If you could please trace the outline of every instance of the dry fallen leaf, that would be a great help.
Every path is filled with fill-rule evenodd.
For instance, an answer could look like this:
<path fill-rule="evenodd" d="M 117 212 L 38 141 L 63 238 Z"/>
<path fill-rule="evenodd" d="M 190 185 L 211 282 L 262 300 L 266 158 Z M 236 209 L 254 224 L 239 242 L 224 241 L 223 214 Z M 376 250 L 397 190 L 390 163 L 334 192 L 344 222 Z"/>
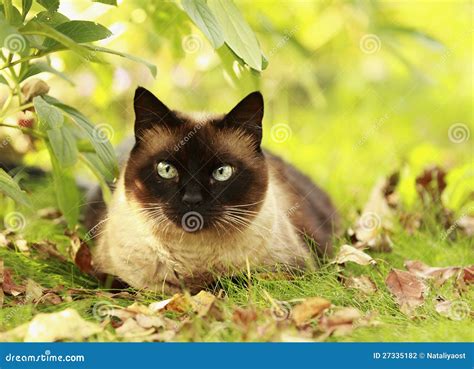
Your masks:
<path fill-rule="evenodd" d="M 158 328 L 163 327 L 165 326 L 165 322 L 161 317 L 157 316 L 153 316 L 142 314 L 137 314 L 135 317 L 136 322 L 142 327 L 147 329 L 153 327 Z"/>
<path fill-rule="evenodd" d="M 234 323 L 247 328 L 249 325 L 257 320 L 257 314 L 255 310 L 251 308 L 236 308 L 233 313 L 232 318 L 232 320 Z"/>
<path fill-rule="evenodd" d="M 352 262 L 356 263 L 360 265 L 367 265 L 371 264 L 372 265 L 376 264 L 376 262 L 371 256 L 360 250 L 352 246 L 348 245 L 343 245 L 339 251 L 335 258 L 334 263 L 339 264 L 343 264 L 347 262 Z"/>
<path fill-rule="evenodd" d="M 12 330 L 0 334 L 0 341 L 4 341 L 20 340 L 26 342 L 50 342 L 66 340 L 79 341 L 98 333 L 102 331 L 101 327 L 95 323 L 88 322 L 82 318 L 76 310 L 70 308 L 62 311 L 48 314 L 42 313 L 37 315 L 28 323 L 26 323 Z"/>
<path fill-rule="evenodd" d="M 58 260 L 64 262 L 67 260 L 57 249 L 56 245 L 55 244 L 51 242 L 46 240 L 41 242 L 33 243 L 31 244 L 31 248 L 34 250 L 38 251 L 39 255 L 43 256 L 46 258 L 53 258 Z"/>
<path fill-rule="evenodd" d="M 137 321 L 132 318 L 128 318 L 120 327 L 115 330 L 118 336 L 128 340 L 133 340 L 144 341 L 148 337 L 152 335 L 155 331 L 154 327 L 147 329 L 139 325 Z"/>
<path fill-rule="evenodd" d="M 469 283 L 470 278 L 472 282 L 472 274 L 474 269 L 474 265 L 467 267 L 431 267 L 425 264 L 420 261 L 414 260 L 409 260 L 405 262 L 405 266 L 407 270 L 415 274 L 419 277 L 424 278 L 429 278 L 434 280 L 436 286 L 440 286 L 444 284 L 447 280 L 454 276 L 458 278 L 462 275 L 465 282 Z"/>
<path fill-rule="evenodd" d="M 17 296 L 25 292 L 25 286 L 18 285 L 14 282 L 12 278 L 12 274 L 11 270 L 7 268 L 3 268 L 3 262 L 0 261 L 2 263 L 0 267 L 0 272 L 2 276 L 0 279 L 2 282 L 2 288 L 5 293 L 13 296 Z M 1 273 L 2 269 L 4 273 Z"/>
<path fill-rule="evenodd" d="M 180 293 L 173 295 L 173 296 L 169 302 L 165 307 L 165 310 L 179 313 L 183 313 L 188 312 L 193 310 L 193 302 L 188 294 L 179 294 Z"/>
<path fill-rule="evenodd" d="M 291 315 L 293 320 L 297 326 L 303 325 L 313 318 L 317 316 L 323 312 L 323 311 L 331 306 L 331 302 L 323 298 L 319 297 L 312 297 L 305 300 L 301 303 L 295 306 L 292 311 Z"/>
<path fill-rule="evenodd" d="M 215 302 L 216 301 L 216 297 L 212 294 L 206 291 L 200 291 L 198 294 L 192 297 L 193 307 L 194 311 L 195 310 L 199 317 L 202 317 L 206 315 L 209 311 Z"/>
<path fill-rule="evenodd" d="M 392 269 L 386 279 L 386 284 L 388 288 L 396 298 L 397 301 L 401 308 L 402 312 L 409 314 L 417 307 L 422 305 L 424 301 L 424 294 L 426 287 L 422 281 L 416 275 L 409 272 L 396 269 Z"/>
<path fill-rule="evenodd" d="M 27 279 L 25 298 L 28 303 L 34 303 L 38 302 L 41 297 L 43 296 L 43 287 L 31 279 Z"/>
<path fill-rule="evenodd" d="M 375 284 L 368 276 L 362 275 L 361 276 L 351 277 L 349 277 L 346 281 L 346 286 L 350 288 L 353 288 L 362 292 L 365 294 L 369 295 L 374 294 L 377 290 L 377 288 Z"/>

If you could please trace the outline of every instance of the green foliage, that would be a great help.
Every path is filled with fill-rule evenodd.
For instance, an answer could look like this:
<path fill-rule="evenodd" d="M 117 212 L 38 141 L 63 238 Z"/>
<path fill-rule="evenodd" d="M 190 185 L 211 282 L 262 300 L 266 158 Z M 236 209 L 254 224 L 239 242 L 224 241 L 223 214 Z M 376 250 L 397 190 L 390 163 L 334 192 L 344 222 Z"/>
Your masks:
<path fill-rule="evenodd" d="M 182 5 L 185 11 L 210 42 L 212 46 L 216 49 L 222 46 L 225 40 L 226 45 L 234 52 L 237 57 L 241 59 L 250 67 L 259 72 L 263 69 L 262 65 L 263 57 L 261 50 L 256 37 L 253 31 L 232 1 L 224 0 L 210 0 L 208 5 L 205 0 L 183 0 Z"/>
<path fill-rule="evenodd" d="M 34 63 L 31 61 L 62 50 L 70 50 L 87 62 L 104 62 L 99 53 L 115 54 L 141 62 L 139 58 L 90 44 L 92 42 L 104 39 L 112 35 L 105 26 L 94 22 L 79 20 L 70 20 L 58 11 L 60 4 L 58 0 L 37 0 L 38 4 L 45 9 L 33 15 L 29 14 L 34 5 L 32 1 L 22 1 L 22 13 L 9 1 L 5 1 L 0 9 L 0 41 L 9 54 L 0 53 L 5 65 L 0 67 L 0 82 L 10 88 L 11 98 L 6 100 L 1 111 L 6 114 L 0 117 L 0 125 L 15 128 L 14 126 L 4 124 L 3 120 L 11 109 L 23 110 L 32 106 L 36 115 L 37 122 L 33 128 L 15 127 L 41 139 L 49 153 L 58 207 L 64 215 L 70 227 L 77 226 L 81 201 L 74 175 L 74 169 L 80 158 L 84 159 L 83 163 L 93 171 L 107 194 L 107 184 L 113 181 L 118 173 L 118 166 L 113 149 L 107 137 L 79 111 L 45 94 L 45 84 L 35 86 L 31 84 L 29 97 L 24 96 L 20 90 L 22 82 L 42 72 L 52 73 L 70 82 L 68 77 L 53 67 L 48 59 Z M 29 201 L 18 185 L 3 169 L 0 173 L 0 191 L 21 204 L 28 205 Z M 145 62 L 155 76 L 157 68 Z M 18 106 L 13 106 L 13 97 L 18 97 Z M 24 102 L 24 98 L 33 100 Z M 108 0 L 108 4 L 116 4 Z M 81 154 L 82 149 L 87 152 Z"/>
<path fill-rule="evenodd" d="M 0 192 L 1 192 L 10 197 L 19 203 L 26 205 L 30 204 L 29 200 L 25 193 L 21 189 L 14 179 L 9 176 L 4 170 L 0 168 Z"/>
<path fill-rule="evenodd" d="M 205 0 L 183 0 L 182 5 L 185 10 L 190 17 L 200 30 L 201 30 L 211 43 L 214 48 L 216 49 L 222 46 L 224 42 L 224 38 L 219 24 L 212 12 L 208 6 Z"/>

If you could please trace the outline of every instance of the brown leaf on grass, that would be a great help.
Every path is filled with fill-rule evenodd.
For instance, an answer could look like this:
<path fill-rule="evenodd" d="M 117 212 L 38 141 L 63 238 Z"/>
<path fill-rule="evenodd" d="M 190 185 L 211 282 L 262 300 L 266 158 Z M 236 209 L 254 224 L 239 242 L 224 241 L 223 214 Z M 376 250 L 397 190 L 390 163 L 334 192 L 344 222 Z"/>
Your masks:
<path fill-rule="evenodd" d="M 67 260 L 57 249 L 56 245 L 53 243 L 49 241 L 45 240 L 45 241 L 34 243 L 31 244 L 31 248 L 39 253 L 39 255 L 43 256 L 46 258 L 53 258 L 58 260 L 62 262 L 64 262 Z"/>
<path fill-rule="evenodd" d="M 43 287 L 33 280 L 28 278 L 27 282 L 26 287 L 25 299 L 27 303 L 35 303 L 39 301 L 43 295 L 43 291 L 44 291 Z"/>
<path fill-rule="evenodd" d="M 135 319 L 140 326 L 147 329 L 153 327 L 158 328 L 165 327 L 165 322 L 162 317 L 157 316 L 153 316 L 142 314 L 136 314 Z"/>
<path fill-rule="evenodd" d="M 92 255 L 90 250 L 88 246 L 85 242 L 82 242 L 79 248 L 75 254 L 74 262 L 82 272 L 89 274 L 93 274 L 94 270 L 93 266 L 92 265 Z"/>
<path fill-rule="evenodd" d="M 367 295 L 371 295 L 375 293 L 377 290 L 377 288 L 375 284 L 368 276 L 362 275 L 361 276 L 351 277 L 347 279 L 345 284 L 348 288 L 352 288 L 360 291 Z"/>
<path fill-rule="evenodd" d="M 206 315 L 214 304 L 216 300 L 216 297 L 212 294 L 206 291 L 200 291 L 198 294 L 192 297 L 193 307 L 199 317 L 202 317 Z"/>
<path fill-rule="evenodd" d="M 448 301 L 440 301 L 435 305 L 435 309 L 439 314 L 452 320 L 459 321 L 470 317 L 474 315 L 474 312 L 472 312 L 469 303 L 466 301 L 460 300 Z"/>
<path fill-rule="evenodd" d="M 149 328 L 145 328 L 138 324 L 136 320 L 132 318 L 128 318 L 122 325 L 115 330 L 116 334 L 121 337 L 129 341 L 140 341 L 151 340 L 150 337 L 155 331 L 154 327 Z"/>
<path fill-rule="evenodd" d="M 371 256 L 360 250 L 352 246 L 348 245 L 343 245 L 340 249 L 338 253 L 335 258 L 334 263 L 339 264 L 343 264 L 347 262 L 352 262 L 356 263 L 360 265 L 367 265 L 371 264 L 372 265 L 376 264 L 376 262 Z"/>
<path fill-rule="evenodd" d="M 180 313 L 184 313 L 189 312 L 193 310 L 193 302 L 191 298 L 188 294 L 181 294 L 180 293 L 173 295 L 173 296 L 165 307 L 165 310 Z"/>
<path fill-rule="evenodd" d="M 333 314 L 329 316 L 322 316 L 320 324 L 321 328 L 325 331 L 322 335 L 328 337 L 329 335 L 342 336 L 351 333 L 354 328 L 354 323 L 362 318 L 362 313 L 358 309 L 351 307 L 344 307 L 337 311 Z"/>
<path fill-rule="evenodd" d="M 232 317 L 232 320 L 234 323 L 243 327 L 247 327 L 251 324 L 257 320 L 257 315 L 256 311 L 252 308 L 239 308 L 239 307 L 234 310 Z"/>
<path fill-rule="evenodd" d="M 46 314 L 44 313 L 38 314 L 28 323 L 26 323 L 12 330 L 0 334 L 0 341 L 4 341 L 20 340 L 26 342 L 50 342 L 66 340 L 79 341 L 98 333 L 102 331 L 101 327 L 95 323 L 88 322 L 82 318 L 76 310 L 70 308 L 59 312 Z"/>
<path fill-rule="evenodd" d="M 469 284 L 474 283 L 474 265 L 470 265 L 472 266 L 466 267 L 463 270 L 463 279 L 466 284 Z"/>
<path fill-rule="evenodd" d="M 4 262 L 0 260 L 1 265 L 0 268 L 0 273 L 2 276 L 0 279 L 2 281 L 1 286 L 4 293 L 14 296 L 17 296 L 25 292 L 26 289 L 25 286 L 17 285 L 13 280 L 12 276 L 12 272 L 11 270 L 7 268 L 3 268 L 3 263 Z M 3 273 L 1 272 L 2 270 L 3 269 Z"/>
<path fill-rule="evenodd" d="M 409 272 L 396 269 L 392 269 L 386 279 L 386 284 L 391 293 L 396 297 L 396 301 L 400 306 L 403 313 L 411 314 L 416 307 L 421 306 L 424 302 L 424 294 L 426 287 L 422 281 L 416 275 Z"/>
<path fill-rule="evenodd" d="M 432 201 L 440 202 L 442 192 L 443 192 L 446 187 L 446 172 L 441 168 L 437 166 L 424 169 L 423 173 L 416 178 L 416 188 L 419 194 L 423 201 L 426 201 L 425 195 L 429 195 Z"/>
<path fill-rule="evenodd" d="M 294 307 L 291 314 L 293 320 L 297 326 L 301 326 L 309 322 L 310 320 L 319 315 L 325 310 L 331 306 L 331 302 L 323 298 L 319 297 L 312 297 L 305 300 L 299 304 Z"/>
<path fill-rule="evenodd" d="M 413 273 L 419 277 L 424 278 L 433 279 L 436 286 L 442 286 L 446 281 L 455 276 L 457 278 L 462 278 L 467 284 L 472 283 L 473 274 L 474 270 L 474 266 L 464 267 L 459 267 L 455 266 L 449 267 L 431 267 L 418 260 L 409 260 L 405 262 L 405 266 L 407 270 Z"/>

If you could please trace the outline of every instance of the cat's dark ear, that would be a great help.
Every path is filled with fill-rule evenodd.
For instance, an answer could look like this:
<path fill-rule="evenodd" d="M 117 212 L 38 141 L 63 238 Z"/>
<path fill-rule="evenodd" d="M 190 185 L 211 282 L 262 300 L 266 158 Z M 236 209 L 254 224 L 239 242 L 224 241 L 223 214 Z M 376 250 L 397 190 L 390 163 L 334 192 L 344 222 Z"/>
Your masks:
<path fill-rule="evenodd" d="M 262 94 L 257 91 L 251 93 L 238 103 L 224 118 L 224 125 L 227 127 L 239 128 L 243 129 L 252 135 L 260 148 L 262 137 L 262 122 L 264 111 L 264 102 Z"/>
<path fill-rule="evenodd" d="M 134 100 L 135 122 L 135 137 L 138 139 L 143 131 L 154 126 L 165 125 L 171 125 L 176 124 L 176 115 L 152 93 L 143 87 L 138 87 L 135 92 Z"/>

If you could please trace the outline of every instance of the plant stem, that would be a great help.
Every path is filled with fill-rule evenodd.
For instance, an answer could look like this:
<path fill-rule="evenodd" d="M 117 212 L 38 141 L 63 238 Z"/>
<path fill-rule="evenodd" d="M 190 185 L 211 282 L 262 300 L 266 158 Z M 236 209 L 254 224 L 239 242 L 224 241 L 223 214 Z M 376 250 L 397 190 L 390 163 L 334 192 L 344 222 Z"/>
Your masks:
<path fill-rule="evenodd" d="M 46 135 L 34 129 L 30 128 L 13 125 L 4 123 L 0 123 L 0 127 L 3 127 L 16 129 L 20 130 L 24 133 L 28 133 L 39 138 L 46 139 L 47 137 Z"/>
<path fill-rule="evenodd" d="M 0 120 L 2 120 L 6 117 L 17 112 L 25 110 L 35 105 L 32 103 L 28 103 L 20 106 L 19 106 L 12 110 L 8 111 L 0 116 Z M 10 95 L 10 100 L 12 97 L 12 95 Z"/>
<path fill-rule="evenodd" d="M 4 64 L 0 69 L 1 70 L 11 67 L 12 67 L 20 63 L 21 63 L 34 59 L 42 57 L 54 52 L 55 51 L 53 51 L 42 52 L 44 53 L 39 52 L 39 53 L 27 56 L 9 63 Z"/>

